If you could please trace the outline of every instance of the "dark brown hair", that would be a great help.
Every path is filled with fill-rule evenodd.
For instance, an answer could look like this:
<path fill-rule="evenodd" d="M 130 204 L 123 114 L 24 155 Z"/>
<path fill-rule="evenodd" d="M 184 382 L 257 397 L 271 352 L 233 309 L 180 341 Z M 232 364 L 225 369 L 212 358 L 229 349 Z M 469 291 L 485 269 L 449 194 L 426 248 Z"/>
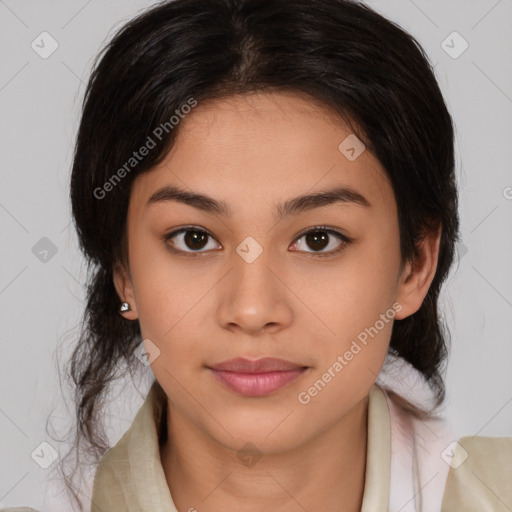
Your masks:
<path fill-rule="evenodd" d="M 417 257 L 417 244 L 425 234 L 443 225 L 437 271 L 421 308 L 413 315 L 394 322 L 389 349 L 413 365 L 428 381 L 440 406 L 445 395 L 442 373 L 447 353 L 448 333 L 438 314 L 438 295 L 452 263 L 459 225 L 455 177 L 452 122 L 430 64 L 422 48 L 412 36 L 362 3 L 350 0 L 177 0 L 158 3 L 123 26 L 97 56 L 87 87 L 75 149 L 71 180 L 72 212 L 80 245 L 88 264 L 87 302 L 80 334 L 69 368 L 75 391 L 76 409 L 76 449 L 83 442 L 98 460 L 109 447 L 100 418 L 104 398 L 113 381 L 142 367 L 133 352 L 142 340 L 138 321 L 129 322 L 118 314 L 120 300 L 113 285 L 113 267 L 120 262 L 126 263 L 126 217 L 132 181 L 139 175 L 151 169 L 165 157 L 179 132 L 179 124 L 163 132 L 157 146 L 103 195 L 104 186 L 158 127 L 163 125 L 192 98 L 198 102 L 257 91 L 298 91 L 358 126 L 357 135 L 384 167 L 393 185 L 398 210 L 402 264 Z M 411 413 L 421 417 L 424 412 L 410 408 Z"/>

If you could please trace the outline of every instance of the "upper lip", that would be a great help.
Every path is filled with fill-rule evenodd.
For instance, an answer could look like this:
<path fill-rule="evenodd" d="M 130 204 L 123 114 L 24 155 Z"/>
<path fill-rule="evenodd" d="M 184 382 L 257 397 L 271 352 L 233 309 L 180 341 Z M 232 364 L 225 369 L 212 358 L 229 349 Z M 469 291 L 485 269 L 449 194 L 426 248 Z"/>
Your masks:
<path fill-rule="evenodd" d="M 240 373 L 260 373 L 276 371 L 287 371 L 305 368 L 305 366 L 288 361 L 272 357 L 266 357 L 253 361 L 245 358 L 238 357 L 208 367 L 215 370 L 230 371 Z"/>

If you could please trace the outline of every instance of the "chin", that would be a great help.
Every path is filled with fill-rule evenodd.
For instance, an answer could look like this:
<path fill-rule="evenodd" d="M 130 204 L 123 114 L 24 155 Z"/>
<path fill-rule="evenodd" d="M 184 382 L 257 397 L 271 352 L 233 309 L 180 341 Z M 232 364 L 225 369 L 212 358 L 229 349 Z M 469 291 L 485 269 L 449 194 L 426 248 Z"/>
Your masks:
<path fill-rule="evenodd" d="M 236 452 L 244 451 L 244 445 L 249 452 L 253 449 L 258 452 L 269 455 L 285 452 L 293 449 L 306 440 L 303 429 L 297 432 L 298 426 L 296 422 L 296 418 L 286 426 L 282 414 L 276 421 L 269 419 L 268 421 L 250 422 L 231 422 L 225 415 L 223 424 L 227 431 L 217 426 L 212 427 L 216 429 L 212 436 L 222 445 Z"/>

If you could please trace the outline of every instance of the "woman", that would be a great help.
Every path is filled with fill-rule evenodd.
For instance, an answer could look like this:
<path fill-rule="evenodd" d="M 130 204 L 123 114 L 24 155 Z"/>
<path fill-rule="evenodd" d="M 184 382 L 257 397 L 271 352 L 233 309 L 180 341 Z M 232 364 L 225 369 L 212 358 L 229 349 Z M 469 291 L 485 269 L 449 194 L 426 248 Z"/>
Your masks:
<path fill-rule="evenodd" d="M 84 329 L 70 368 L 77 387 L 77 416 L 82 436 L 100 460 L 89 502 L 91 511 L 298 510 L 392 511 L 491 511 L 512 509 L 512 439 L 478 437 L 454 439 L 438 412 L 445 396 L 442 368 L 447 355 L 447 335 L 438 318 L 437 299 L 452 262 L 459 228 L 451 119 L 426 56 L 413 37 L 363 4 L 347 0 L 178 0 L 158 4 L 124 26 L 101 54 L 88 84 L 75 151 L 71 185 L 73 214 L 82 250 L 92 265 Z M 112 449 L 101 435 L 101 400 L 123 365 L 131 371 L 150 365 L 156 380 L 130 428 Z"/>

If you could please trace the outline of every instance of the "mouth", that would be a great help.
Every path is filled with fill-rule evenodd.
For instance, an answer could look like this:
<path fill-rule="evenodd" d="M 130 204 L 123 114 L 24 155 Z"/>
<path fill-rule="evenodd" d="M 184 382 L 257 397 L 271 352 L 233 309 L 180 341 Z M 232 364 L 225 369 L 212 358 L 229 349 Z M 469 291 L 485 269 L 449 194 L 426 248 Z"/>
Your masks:
<path fill-rule="evenodd" d="M 295 381 L 307 371 L 309 367 L 300 365 L 292 362 L 270 357 L 268 357 L 253 361 L 242 358 L 238 358 L 234 359 L 210 366 L 208 368 L 217 380 L 227 388 L 243 396 L 252 397 L 266 396 L 278 390 Z"/>

